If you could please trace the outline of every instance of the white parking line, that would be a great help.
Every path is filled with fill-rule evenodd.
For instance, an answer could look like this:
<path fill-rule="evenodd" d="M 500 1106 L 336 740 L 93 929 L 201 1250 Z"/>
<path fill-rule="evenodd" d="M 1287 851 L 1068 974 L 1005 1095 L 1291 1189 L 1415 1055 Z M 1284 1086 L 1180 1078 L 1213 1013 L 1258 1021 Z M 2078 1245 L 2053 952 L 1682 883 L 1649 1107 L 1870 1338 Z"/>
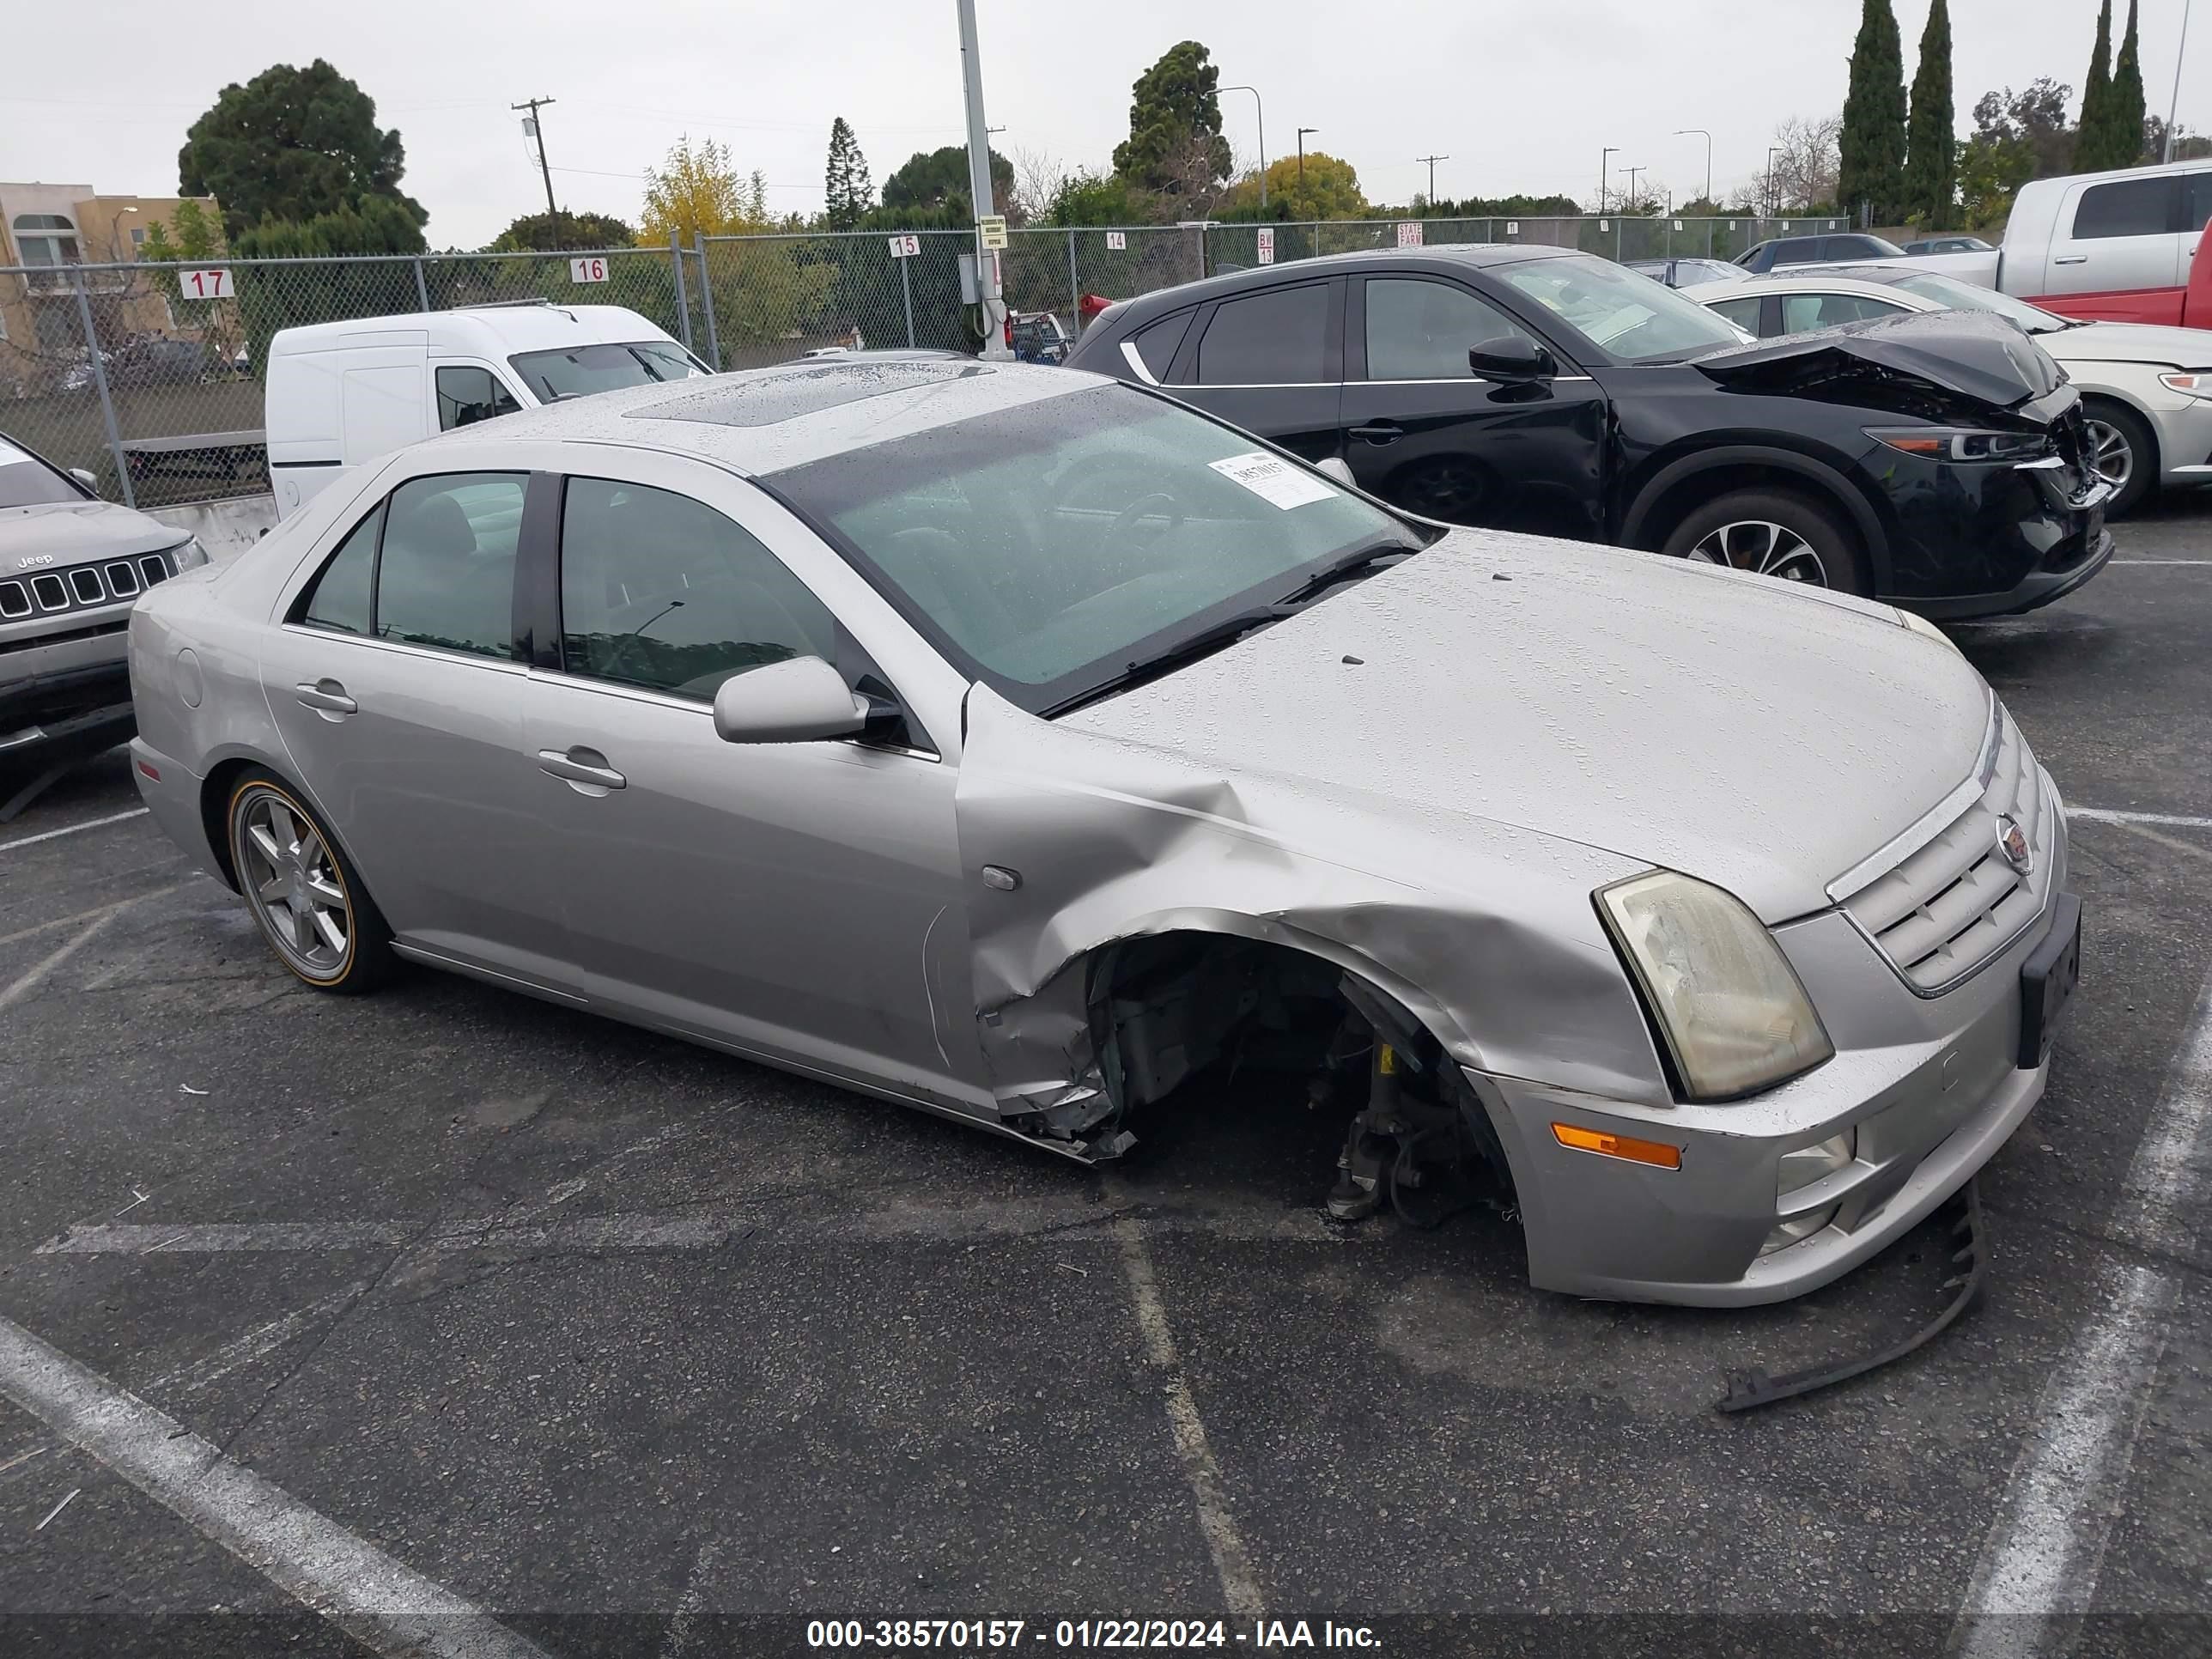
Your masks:
<path fill-rule="evenodd" d="M 2123 559 L 2116 558 L 2107 562 L 2112 565 L 2146 566 L 2185 566 L 2212 567 L 2212 560 L 2185 559 Z"/>
<path fill-rule="evenodd" d="M 147 815 L 149 809 L 141 807 L 72 825 L 0 843 L 1 853 Z"/>
<path fill-rule="evenodd" d="M 0 1012 L 24 999 L 52 972 L 61 966 L 115 919 L 121 907 L 109 907 L 76 933 L 3 988 L 0 988 Z"/>
<path fill-rule="evenodd" d="M 2065 1625 L 2089 1611 L 2153 1382 L 2166 1347 L 2178 1286 L 2163 1263 L 2187 1255 L 2194 1171 L 2212 1112 L 2212 977 L 2207 978 L 2173 1068 L 2129 1168 L 2110 1226 L 2116 1237 L 2146 1260 L 2108 1266 L 2087 1305 L 2095 1310 L 2075 1352 L 2048 1382 L 1946 1650 L 1970 1659 L 2035 1656 L 2064 1646 Z"/>
<path fill-rule="evenodd" d="M 2212 817 L 2174 815 L 2104 809 L 2068 806 L 2067 816 L 2069 821 L 2154 825 L 2180 828 L 2212 829 Z"/>
<path fill-rule="evenodd" d="M 217 1447 L 12 1322 L 0 1317 L 0 1395 L 4 1395 L 373 1651 L 386 1656 L 435 1656 L 439 1659 L 547 1659 L 542 1650 L 500 1624 L 472 1602 L 421 1576 L 222 1453 Z"/>

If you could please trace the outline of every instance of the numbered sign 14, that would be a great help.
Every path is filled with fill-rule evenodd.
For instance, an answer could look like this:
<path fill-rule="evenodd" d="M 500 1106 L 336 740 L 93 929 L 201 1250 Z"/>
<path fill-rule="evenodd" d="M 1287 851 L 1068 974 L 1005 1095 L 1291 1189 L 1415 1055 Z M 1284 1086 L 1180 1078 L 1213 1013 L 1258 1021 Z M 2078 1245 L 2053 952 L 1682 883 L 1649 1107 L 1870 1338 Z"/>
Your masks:
<path fill-rule="evenodd" d="M 579 284 L 602 283 L 608 280 L 607 263 L 604 256 L 588 256 L 573 258 L 568 262 L 572 283 Z"/>
<path fill-rule="evenodd" d="M 1106 233 L 1106 246 L 1109 251 L 1125 251 L 1127 247 L 1127 235 L 1125 231 L 1110 230 Z"/>
<path fill-rule="evenodd" d="M 234 297 L 230 269 L 217 267 L 179 271 L 178 275 L 182 297 L 192 301 L 227 299 Z"/>

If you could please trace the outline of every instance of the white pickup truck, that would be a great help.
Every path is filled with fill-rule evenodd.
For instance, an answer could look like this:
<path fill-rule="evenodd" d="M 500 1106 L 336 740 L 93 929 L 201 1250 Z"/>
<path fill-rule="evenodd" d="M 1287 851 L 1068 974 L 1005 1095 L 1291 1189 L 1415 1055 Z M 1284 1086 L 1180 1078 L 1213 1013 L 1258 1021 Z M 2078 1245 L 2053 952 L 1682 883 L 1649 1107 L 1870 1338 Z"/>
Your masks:
<path fill-rule="evenodd" d="M 2036 179 L 2020 190 L 1999 251 L 1967 251 L 1911 257 L 1910 263 L 1997 289 L 2063 315 L 2091 320 L 2181 325 L 2193 258 L 2212 210 L 2212 158 L 2169 165 Z"/>

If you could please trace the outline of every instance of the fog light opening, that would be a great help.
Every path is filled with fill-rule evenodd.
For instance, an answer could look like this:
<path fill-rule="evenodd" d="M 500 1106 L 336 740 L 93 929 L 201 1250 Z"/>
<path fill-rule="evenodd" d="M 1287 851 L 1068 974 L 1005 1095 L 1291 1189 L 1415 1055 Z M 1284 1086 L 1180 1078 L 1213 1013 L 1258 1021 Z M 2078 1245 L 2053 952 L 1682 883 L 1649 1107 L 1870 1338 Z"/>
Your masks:
<path fill-rule="evenodd" d="M 1778 1161 L 1778 1203 L 1850 1167 L 1856 1158 L 1856 1131 L 1855 1127 L 1810 1146 L 1784 1152 Z"/>
<path fill-rule="evenodd" d="M 1767 1237 L 1761 1246 L 1759 1254 L 1765 1256 L 1803 1241 L 1829 1226 L 1839 1213 L 1841 1206 L 1838 1203 L 1783 1222 Z"/>

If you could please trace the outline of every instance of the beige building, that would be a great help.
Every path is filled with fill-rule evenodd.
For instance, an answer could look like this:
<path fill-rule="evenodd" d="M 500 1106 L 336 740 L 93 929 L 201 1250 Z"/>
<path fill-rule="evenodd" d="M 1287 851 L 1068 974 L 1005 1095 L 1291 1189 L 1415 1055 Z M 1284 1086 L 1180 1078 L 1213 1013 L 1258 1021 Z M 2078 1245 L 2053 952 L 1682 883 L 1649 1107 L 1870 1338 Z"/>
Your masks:
<path fill-rule="evenodd" d="M 34 390 L 44 368 L 85 359 L 82 319 L 72 266 L 127 264 L 137 260 L 153 224 L 172 218 L 182 198 L 102 194 L 88 185 L 0 182 L 0 392 Z M 132 337 L 197 337 L 199 329 L 180 325 L 161 283 L 126 271 L 93 270 L 83 272 L 86 299 L 104 349 L 110 350 Z M 199 200 L 212 212 L 216 204 L 209 197 Z"/>

